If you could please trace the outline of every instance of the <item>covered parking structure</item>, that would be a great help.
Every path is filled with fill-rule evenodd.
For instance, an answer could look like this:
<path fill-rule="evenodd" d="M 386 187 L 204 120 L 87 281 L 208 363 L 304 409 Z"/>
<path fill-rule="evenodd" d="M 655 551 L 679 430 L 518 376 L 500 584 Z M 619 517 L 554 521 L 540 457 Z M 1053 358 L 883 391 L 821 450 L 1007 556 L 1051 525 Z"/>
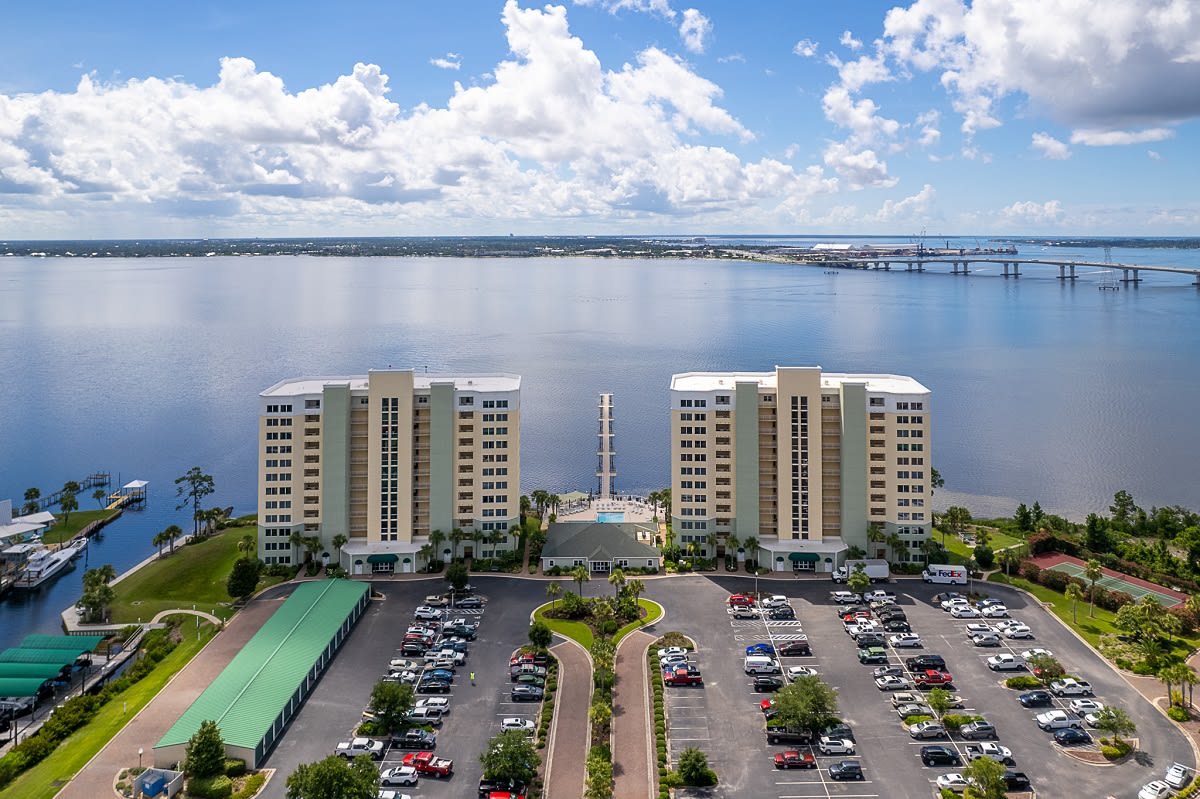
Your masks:
<path fill-rule="evenodd" d="M 20 646 L 7 649 L 0 653 L 0 711 L 6 710 L 11 713 L 24 712 L 34 707 L 35 701 L 46 698 L 53 693 L 52 681 L 69 680 L 72 669 L 80 657 L 91 653 L 102 640 L 104 636 L 74 636 L 30 635 L 23 640 Z"/>
<path fill-rule="evenodd" d="M 154 766 L 168 769 L 183 760 L 188 742 L 204 721 L 214 721 L 220 729 L 228 757 L 243 759 L 249 768 L 259 767 L 369 604 L 369 589 L 365 583 L 339 579 L 302 583 L 154 746 Z"/>

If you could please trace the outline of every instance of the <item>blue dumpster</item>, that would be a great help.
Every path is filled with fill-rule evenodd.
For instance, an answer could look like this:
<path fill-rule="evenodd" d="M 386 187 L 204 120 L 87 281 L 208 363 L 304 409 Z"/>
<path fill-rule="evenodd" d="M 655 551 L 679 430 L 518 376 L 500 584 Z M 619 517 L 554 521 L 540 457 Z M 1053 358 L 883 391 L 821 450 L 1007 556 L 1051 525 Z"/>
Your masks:
<path fill-rule="evenodd" d="M 143 782 L 143 792 L 145 796 L 157 796 L 165 790 L 167 782 L 166 776 L 160 773 L 155 774 L 147 777 Z"/>

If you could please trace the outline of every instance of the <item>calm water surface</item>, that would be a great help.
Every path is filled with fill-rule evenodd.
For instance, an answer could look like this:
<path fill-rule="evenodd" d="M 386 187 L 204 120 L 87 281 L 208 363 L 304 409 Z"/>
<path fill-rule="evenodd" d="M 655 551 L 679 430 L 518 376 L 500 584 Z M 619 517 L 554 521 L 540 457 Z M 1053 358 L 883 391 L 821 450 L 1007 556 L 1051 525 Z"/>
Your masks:
<path fill-rule="evenodd" d="M 0 497 L 19 499 L 29 485 L 48 491 L 96 470 L 152 481 L 149 506 L 114 523 L 89 555 L 91 565 L 113 563 L 119 572 L 152 552 L 152 534 L 174 522 L 189 527 L 187 513 L 175 511 L 174 479 L 196 464 L 214 476 L 218 491 L 210 502 L 252 513 L 256 487 L 256 394 L 283 377 L 356 373 L 387 366 L 446 371 L 510 371 L 523 375 L 523 491 L 589 489 L 594 485 L 596 394 L 615 391 L 619 490 L 643 493 L 668 484 L 667 388 L 672 372 L 818 364 L 828 371 L 910 373 L 934 391 L 934 462 L 948 480 L 937 506 L 962 501 L 978 512 L 1009 514 L 1022 499 L 1074 517 L 1106 508 L 1115 489 L 1128 488 L 1140 504 L 1199 507 L 1200 293 L 1186 278 L 1150 276 L 1137 290 L 1101 291 L 1096 270 L 1065 286 L 1044 271 L 1005 281 L 994 264 L 973 275 L 844 272 L 829 276 L 820 268 L 704 261 L 261 258 L 153 259 L 0 259 Z M 0 605 L 0 648 L 28 632 L 56 630 L 59 612 L 79 594 L 82 564 L 33 600 L 13 596 Z M 1116 261 L 1193 264 L 1200 252 L 1140 250 L 1113 253 Z M 1097 250 L 1083 250 L 1076 256 L 1101 261 Z"/>

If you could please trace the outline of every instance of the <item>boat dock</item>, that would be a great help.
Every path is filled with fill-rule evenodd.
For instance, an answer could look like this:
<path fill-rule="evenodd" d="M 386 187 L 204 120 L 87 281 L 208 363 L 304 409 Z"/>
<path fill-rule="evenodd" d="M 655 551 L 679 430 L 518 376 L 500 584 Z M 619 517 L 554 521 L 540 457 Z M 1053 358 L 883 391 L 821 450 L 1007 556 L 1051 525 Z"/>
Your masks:
<path fill-rule="evenodd" d="M 148 481 L 142 480 L 134 480 L 122 486 L 119 490 L 107 496 L 108 503 L 106 510 L 112 510 L 121 509 L 131 504 L 146 501 Z"/>
<path fill-rule="evenodd" d="M 107 472 L 96 472 L 77 482 L 80 487 L 79 494 L 88 489 L 98 487 L 107 490 L 111 485 L 111 474 Z M 38 499 L 39 511 L 45 510 L 58 504 L 62 497 L 64 491 L 60 490 Z"/>

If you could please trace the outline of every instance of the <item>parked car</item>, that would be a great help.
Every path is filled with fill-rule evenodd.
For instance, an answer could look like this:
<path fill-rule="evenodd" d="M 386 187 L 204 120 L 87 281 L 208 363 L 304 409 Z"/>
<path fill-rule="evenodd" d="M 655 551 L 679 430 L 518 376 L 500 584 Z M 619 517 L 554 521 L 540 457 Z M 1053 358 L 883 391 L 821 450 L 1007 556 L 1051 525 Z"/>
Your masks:
<path fill-rule="evenodd" d="M 435 734 L 426 730 L 418 728 L 410 728 L 401 735 L 393 736 L 391 740 L 392 747 L 407 749 L 429 750 L 436 748 L 437 738 Z"/>
<path fill-rule="evenodd" d="M 1021 657 L 1026 660 L 1028 660 L 1037 655 L 1043 655 L 1047 657 L 1054 657 L 1053 652 L 1047 649 L 1041 648 L 1032 648 L 1021 652 Z"/>
<path fill-rule="evenodd" d="M 817 764 L 815 758 L 811 753 L 807 752 L 802 753 L 794 750 L 786 750 L 788 751 L 778 752 L 773 757 L 775 769 L 790 769 L 794 768 L 811 769 L 816 768 Z"/>
<path fill-rule="evenodd" d="M 832 738 L 849 740 L 855 743 L 856 739 L 852 729 L 848 724 L 842 723 L 830 726 L 822 731 L 822 735 Z"/>
<path fill-rule="evenodd" d="M 1164 780 L 1169 786 L 1175 789 L 1182 789 L 1191 781 L 1194 771 L 1179 763 L 1175 763 L 1167 768 Z"/>
<path fill-rule="evenodd" d="M 1100 711 L 1106 706 L 1097 700 L 1084 698 L 1072 700 L 1069 705 L 1070 711 L 1081 715 Z"/>
<path fill-rule="evenodd" d="M 957 772 L 953 772 L 940 775 L 936 779 L 936 785 L 939 790 L 949 790 L 955 793 L 963 793 L 970 784 L 962 774 Z"/>
<path fill-rule="evenodd" d="M 1166 799 L 1172 795 L 1172 789 L 1165 781 L 1159 780 L 1154 780 L 1144 785 L 1138 793 L 1138 799 Z"/>
<path fill-rule="evenodd" d="M 958 619 L 969 618 L 977 618 L 981 615 L 978 610 L 971 606 L 966 604 L 960 604 L 958 605 L 953 605 L 949 610 L 951 616 Z"/>
<path fill-rule="evenodd" d="M 482 598 L 474 595 L 470 595 L 456 599 L 453 603 L 454 607 L 467 609 L 470 608 L 479 608 L 483 607 L 484 602 Z"/>
<path fill-rule="evenodd" d="M 931 669 L 938 670 L 946 670 L 946 663 L 943 657 L 937 654 L 923 654 L 905 659 L 905 666 L 912 671 L 922 671 Z"/>
<path fill-rule="evenodd" d="M 681 655 L 686 657 L 688 654 L 688 649 L 681 647 L 669 647 L 667 648 L 662 648 L 657 650 L 656 655 L 659 659 L 675 655 Z"/>
<path fill-rule="evenodd" d="M 900 705 L 894 707 L 897 714 L 901 719 L 911 716 L 924 715 L 933 716 L 932 710 L 927 704 L 919 703 L 908 703 Z"/>
<path fill-rule="evenodd" d="M 418 775 L 415 768 L 411 766 L 397 766 L 383 771 L 380 775 L 380 784 L 384 786 L 415 786 L 418 782 Z"/>
<path fill-rule="evenodd" d="M 875 681 L 877 688 L 882 691 L 905 691 L 913 688 L 914 686 L 912 681 L 902 677 L 893 676 L 879 677 Z"/>
<path fill-rule="evenodd" d="M 414 709 L 427 708 L 433 708 L 439 710 L 442 715 L 448 715 L 450 711 L 450 699 L 443 697 L 432 697 L 418 700 L 415 702 Z"/>
<path fill-rule="evenodd" d="M 1069 727 L 1057 730 L 1054 735 L 1055 742 L 1062 746 L 1070 746 L 1087 744 L 1092 742 L 1091 736 L 1086 732 L 1081 729 L 1073 727 Z"/>
<path fill-rule="evenodd" d="M 1027 775 L 1022 772 L 1009 769 L 1005 771 L 1003 777 L 1006 786 L 1006 790 L 1010 792 L 1021 791 L 1029 791 L 1031 787 L 1031 783 Z"/>
<path fill-rule="evenodd" d="M 863 648 L 858 649 L 857 654 L 860 663 L 864 664 L 879 663 L 887 663 L 888 657 L 887 650 L 880 646 L 873 646 L 875 647 Z"/>
<path fill-rule="evenodd" d="M 440 608 L 437 608 L 426 605 L 422 605 L 417 607 L 414 613 L 414 617 L 418 619 L 439 620 L 442 618 L 443 612 Z"/>
<path fill-rule="evenodd" d="M 1059 680 L 1053 681 L 1049 687 L 1054 694 L 1061 697 L 1066 696 L 1091 696 L 1093 693 L 1090 683 L 1072 678 L 1067 678 Z"/>
<path fill-rule="evenodd" d="M 910 625 L 907 621 L 899 619 L 890 619 L 883 624 L 884 632 L 895 633 L 911 633 L 912 629 Z"/>
<path fill-rule="evenodd" d="M 993 634 L 997 633 L 997 628 L 985 623 L 977 623 L 968 623 L 964 628 L 966 633 L 969 637 L 979 634 Z"/>
<path fill-rule="evenodd" d="M 1036 716 L 1035 720 L 1038 726 L 1044 731 L 1060 730 L 1067 728 L 1081 728 L 1082 720 L 1076 715 L 1061 709 L 1052 709 Z"/>
<path fill-rule="evenodd" d="M 753 686 L 754 692 L 773 692 L 778 690 L 784 686 L 784 681 L 781 677 L 770 675 L 758 675 L 754 677 Z"/>
<path fill-rule="evenodd" d="M 777 651 L 780 656 L 809 656 L 812 654 L 810 644 L 808 640 L 791 640 L 779 645 Z"/>
<path fill-rule="evenodd" d="M 904 676 L 906 672 L 902 667 L 891 665 L 883 665 L 872 670 L 872 677 L 877 678 L 887 676 Z"/>
<path fill-rule="evenodd" d="M 1013 639 L 1031 639 L 1035 637 L 1028 626 L 1021 624 L 1016 625 L 1010 625 L 1006 627 L 1003 634 L 1006 638 Z"/>
<path fill-rule="evenodd" d="M 918 634 L 912 633 L 906 633 L 889 636 L 888 643 L 894 648 L 918 648 L 922 647 L 922 641 Z"/>
<path fill-rule="evenodd" d="M 795 610 L 790 606 L 770 608 L 767 612 L 767 617 L 772 620 L 795 620 Z"/>
<path fill-rule="evenodd" d="M 1008 609 L 1003 605 L 996 604 L 998 605 L 990 605 L 982 608 L 980 612 L 982 617 L 989 618 L 1006 618 L 1009 614 Z"/>
<path fill-rule="evenodd" d="M 818 672 L 815 668 L 803 666 L 788 667 L 787 674 L 789 680 L 794 680 L 800 677 L 811 676 L 819 676 Z"/>
<path fill-rule="evenodd" d="M 841 754 L 855 754 L 855 746 L 854 742 L 848 739 L 837 739 L 826 736 L 823 736 L 819 739 L 817 747 L 820 753 L 824 755 Z"/>
<path fill-rule="evenodd" d="M 543 689 L 539 687 L 521 684 L 516 684 L 511 688 L 510 697 L 513 701 L 541 701 L 543 697 Z"/>
<path fill-rule="evenodd" d="M 945 727 L 939 722 L 931 720 L 926 720 L 911 725 L 907 728 L 911 738 L 919 740 L 933 738 L 947 738 L 947 733 Z"/>
<path fill-rule="evenodd" d="M 984 738 L 995 740 L 996 736 L 996 725 L 988 721 L 984 720 L 982 721 L 971 721 L 958 728 L 958 735 L 969 740 Z"/>
<path fill-rule="evenodd" d="M 788 598 L 782 594 L 773 594 L 762 601 L 762 606 L 765 608 L 780 608 L 788 603 Z"/>
<path fill-rule="evenodd" d="M 536 728 L 535 722 L 530 719 L 519 717 L 507 717 L 502 719 L 501 725 L 502 731 L 509 731 L 513 730 L 526 732 L 532 734 Z"/>
<path fill-rule="evenodd" d="M 1044 707 L 1052 706 L 1054 701 L 1052 696 L 1049 692 L 1042 690 L 1035 690 L 1030 692 L 1019 694 L 1018 699 L 1022 706 L 1027 708 Z"/>
<path fill-rule="evenodd" d="M 1007 670 L 1022 670 L 1026 667 L 1024 660 L 1009 653 L 1001 653 L 987 659 L 988 668 L 994 671 Z"/>
<path fill-rule="evenodd" d="M 942 745 L 926 745 L 921 748 L 920 754 L 923 765 L 928 766 L 962 766 L 962 761 L 957 751 L 950 747 Z"/>
<path fill-rule="evenodd" d="M 775 648 L 772 644 L 758 642 L 745 647 L 745 655 L 762 655 L 775 656 L 776 652 Z"/>
<path fill-rule="evenodd" d="M 858 780 L 863 780 L 864 776 L 861 765 L 858 761 L 839 761 L 832 764 L 828 767 L 828 773 L 831 780 L 845 780 L 849 779 Z"/>
<path fill-rule="evenodd" d="M 862 598 L 859 594 L 848 591 L 842 591 L 840 590 L 829 593 L 832 600 L 839 604 L 856 604 L 862 602 Z"/>

